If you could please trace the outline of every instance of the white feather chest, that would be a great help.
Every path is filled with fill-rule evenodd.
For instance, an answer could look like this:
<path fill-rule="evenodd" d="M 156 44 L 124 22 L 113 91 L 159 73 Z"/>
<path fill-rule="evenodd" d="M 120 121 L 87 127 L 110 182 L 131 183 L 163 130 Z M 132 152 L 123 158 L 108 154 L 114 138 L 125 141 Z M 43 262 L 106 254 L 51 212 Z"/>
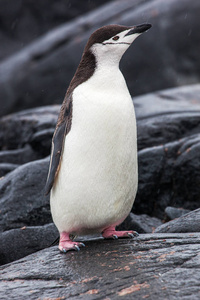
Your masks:
<path fill-rule="evenodd" d="M 77 87 L 73 93 L 73 103 L 72 124 L 71 129 L 66 137 L 63 155 L 60 169 L 55 186 L 52 190 L 51 195 L 51 208 L 53 219 L 60 232 L 64 231 L 78 233 L 92 231 L 102 231 L 102 229 L 110 225 L 119 224 L 127 215 L 131 209 L 136 194 L 138 177 L 137 170 L 137 151 L 136 122 L 133 104 L 123 76 L 118 68 L 105 68 L 98 68 L 91 78 Z"/>

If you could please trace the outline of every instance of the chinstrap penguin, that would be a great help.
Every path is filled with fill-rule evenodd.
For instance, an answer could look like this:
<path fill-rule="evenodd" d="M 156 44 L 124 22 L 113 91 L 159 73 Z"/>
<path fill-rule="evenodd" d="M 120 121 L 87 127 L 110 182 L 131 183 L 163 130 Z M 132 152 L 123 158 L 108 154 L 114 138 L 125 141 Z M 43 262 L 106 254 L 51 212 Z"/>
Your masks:
<path fill-rule="evenodd" d="M 133 103 L 124 78 L 119 68 L 119 63 L 122 56 L 136 38 L 151 27 L 150 23 L 134 26 L 108 25 L 100 28 L 91 35 L 85 47 L 80 63 L 67 91 L 62 105 L 53 137 L 50 164 L 46 187 L 46 194 L 50 193 L 50 201 L 52 218 L 60 233 L 59 249 L 63 252 L 70 250 L 79 250 L 83 243 L 73 241 L 72 236 L 93 233 L 101 233 L 104 238 L 133 237 L 136 233 L 132 231 L 116 231 L 115 226 L 120 224 L 128 215 L 132 207 L 136 195 L 138 180 L 137 153 L 137 142 L 136 121 Z"/>

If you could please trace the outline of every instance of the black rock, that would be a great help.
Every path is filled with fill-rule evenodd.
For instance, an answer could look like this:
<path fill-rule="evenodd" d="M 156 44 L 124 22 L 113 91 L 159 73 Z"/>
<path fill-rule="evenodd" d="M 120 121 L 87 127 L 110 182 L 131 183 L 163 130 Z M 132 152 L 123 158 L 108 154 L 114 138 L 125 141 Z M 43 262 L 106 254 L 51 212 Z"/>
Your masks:
<path fill-rule="evenodd" d="M 4 46 L 0 50 L 0 60 L 4 57 L 11 55 L 15 51 L 22 49 L 25 45 L 29 43 L 51 29 L 62 24 L 99 6 L 108 1 L 109 0 L 88 0 L 84 1 L 76 0 L 71 1 L 69 0 L 59 0 L 55 1 L 51 0 L 44 0 L 40 2 L 36 2 L 31 0 L 0 0 L 0 19 L 1 23 L 0 34 L 0 44 Z"/>
<path fill-rule="evenodd" d="M 188 210 L 181 208 L 177 208 L 169 206 L 170 207 L 166 207 L 165 209 L 165 213 L 167 217 L 168 220 L 172 220 L 180 217 L 190 212 L 190 210 Z"/>
<path fill-rule="evenodd" d="M 157 218 L 148 216 L 148 215 L 143 214 L 141 215 L 136 215 L 132 213 L 130 213 L 126 219 L 125 218 L 124 222 L 117 227 L 118 230 L 133 230 L 139 233 L 152 233 L 155 229 L 156 228 L 162 224 L 161 220 Z"/>
<path fill-rule="evenodd" d="M 31 146 L 27 144 L 24 148 L 22 148 L 14 150 L 10 150 L 0 151 L 0 163 L 4 163 L 4 162 L 12 164 L 23 164 L 33 160 L 39 159 L 40 158 L 38 154 L 37 156 L 37 152 L 33 151 L 32 147 L 29 147 Z M 16 142 L 17 144 L 17 139 Z M 4 134 L 6 135 L 6 133 Z M 6 138 L 6 136 L 4 137 Z"/>
<path fill-rule="evenodd" d="M 49 155 L 51 147 L 51 143 L 53 134 L 55 130 L 54 125 L 53 123 L 53 128 L 46 129 L 35 133 L 32 137 L 30 144 L 37 154 L 38 153 L 39 153 L 44 157 L 48 155 Z"/>
<path fill-rule="evenodd" d="M 200 130 L 200 84 L 185 86 L 152 93 L 138 97 L 133 98 L 135 108 L 136 112 L 138 132 L 138 146 L 139 150 L 164 144 L 175 141 L 194 134 L 199 134 Z"/>
<path fill-rule="evenodd" d="M 148 33 L 140 37 L 126 53 L 126 58 L 122 59 L 121 69 L 125 75 L 131 94 L 136 95 L 175 86 L 199 82 L 200 74 L 200 66 L 199 51 L 200 41 L 198 32 L 200 3 L 198 0 L 182 0 L 181 5 L 179 0 L 163 3 L 163 0 L 145 2 L 141 0 L 134 1 L 129 0 L 125 1 L 113 1 L 90 13 L 86 14 L 51 31 L 0 64 L 0 99 L 7 99 L 1 105 L 1 115 L 24 108 L 62 102 L 67 88 L 80 60 L 82 52 L 87 40 L 92 32 L 99 27 L 107 24 L 114 23 L 129 25 L 145 22 L 153 23 L 153 27 Z"/>
<path fill-rule="evenodd" d="M 199 191 L 200 171 L 199 161 L 200 141 L 200 134 L 198 134 L 184 139 L 159 146 L 144 149 L 139 151 L 139 186 L 133 212 L 144 213 L 161 218 L 164 218 L 164 211 L 167 206 L 183 207 L 185 209 L 193 210 L 199 208 Z"/>
<path fill-rule="evenodd" d="M 3 177 L 8 173 L 16 169 L 19 165 L 10 163 L 0 163 L 0 180 L 2 176 Z"/>
<path fill-rule="evenodd" d="M 200 232 L 200 208 L 199 208 L 180 217 L 179 218 L 166 223 L 156 228 L 155 232 L 160 233 L 176 233 L 195 232 Z"/>
<path fill-rule="evenodd" d="M 49 106 L 31 109 L 17 113 L 16 113 L 0 118 L 0 177 L 4 176 L 8 173 L 12 171 L 20 165 L 24 164 L 28 162 L 44 158 L 50 154 L 51 145 L 51 141 L 56 124 L 60 108 L 57 104 L 52 106 Z"/>
<path fill-rule="evenodd" d="M 138 145 L 139 151 L 138 155 L 139 161 L 139 185 L 137 197 L 132 211 L 140 215 L 144 213 L 150 215 L 163 219 L 165 215 L 164 211 L 167 206 L 180 207 L 191 210 L 199 208 L 199 189 L 200 171 L 199 162 L 200 140 L 200 96 L 200 85 L 192 85 L 184 87 L 172 89 L 143 96 L 134 99 L 136 111 L 138 131 Z"/>
<path fill-rule="evenodd" d="M 15 262 L 0 267 L 0 297 L 2 300 L 7 299 L 64 299 L 122 299 L 168 299 L 172 300 L 181 299 L 199 299 L 199 285 L 200 269 L 199 271 L 200 259 L 199 255 L 200 249 L 200 233 L 187 234 L 144 234 L 135 239 L 113 240 L 109 241 L 101 240 L 87 242 L 85 248 L 82 248 L 80 252 L 69 252 L 66 254 L 60 254 L 56 246 L 37 252 Z"/>
<path fill-rule="evenodd" d="M 0 177 L 4 176 L 8 173 L 12 171 L 20 165 L 24 164 L 28 162 L 44 158 L 50 154 L 51 145 L 51 141 L 55 128 L 60 106 L 48 106 L 44 107 L 36 108 L 13 114 L 0 118 Z"/>
<path fill-rule="evenodd" d="M 37 226 L 45 224 L 52 222 L 49 207 L 49 197 L 44 197 L 44 188 L 46 181 L 48 170 L 49 158 L 46 159 L 34 161 L 21 166 L 16 169 L 12 172 L 8 174 L 0 180 L 0 231 L 3 231 L 15 228 L 26 226 Z"/>
<path fill-rule="evenodd" d="M 0 118 L 0 150 L 8 150 L 24 148 L 23 147 L 28 144 L 31 145 L 33 149 L 38 153 L 42 152 L 42 158 L 43 156 L 44 147 L 43 138 L 46 143 L 47 138 L 48 136 L 48 148 L 50 145 L 50 143 L 56 124 L 60 108 L 60 106 L 56 105 L 41 107 L 27 110 L 5 116 L 5 117 Z M 31 151 L 30 147 L 26 148 L 27 151 Z M 19 154 L 18 153 L 13 153 L 13 157 Z M 28 156 L 24 154 L 23 154 L 22 156 Z M 21 149 L 20 151 L 25 151 Z M 50 148 L 48 153 L 50 153 Z M 41 144 L 41 147 L 38 146 Z M 23 157 L 20 158 L 23 160 Z M 17 160 L 19 161 L 19 157 Z M 10 157 L 9 160 L 10 163 Z"/>
<path fill-rule="evenodd" d="M 1 233 L 0 234 L 0 265 L 6 264 L 13 261 L 17 260 L 30 254 L 42 249 L 49 247 L 59 235 L 57 230 L 54 224 L 48 224 L 48 225 L 33 227 L 23 227 L 19 229 L 14 229 Z"/>
<path fill-rule="evenodd" d="M 28 162 L 44 158 L 50 154 L 51 145 L 51 141 L 55 128 L 60 106 L 48 106 L 28 110 L 13 114 L 0 118 L 0 177 L 5 176 L 7 173 L 12 171 L 20 165 L 24 164 Z"/>
<path fill-rule="evenodd" d="M 194 85 L 169 90 L 134 99 L 136 110 L 138 129 L 139 167 L 139 185 L 137 197 L 133 207 L 133 212 L 140 215 L 144 213 L 164 220 L 165 215 L 164 211 L 167 206 L 180 207 L 191 210 L 197 209 L 199 205 L 199 157 L 200 137 L 199 133 L 200 97 L 200 85 Z M 9 174 L 0 181 L 1 197 L 0 203 L 4 208 L 2 212 L 3 217 L 2 222 L 3 230 L 30 225 L 40 225 L 50 222 L 50 211 L 46 200 L 42 204 L 42 190 L 45 185 L 48 167 L 48 161 L 44 160 L 44 167 L 40 168 L 41 160 L 29 165 L 22 169 L 17 167 L 16 173 Z M 12 162 L 23 163 L 28 159 L 33 160 L 37 157 L 44 157 L 50 153 L 51 137 L 53 133 L 60 107 L 55 105 L 28 110 L 1 118 L 0 123 L 0 142 L 4 151 L 0 152 L 0 157 L 7 159 L 6 163 Z M 33 213 L 19 212 L 15 215 L 12 211 L 12 207 L 17 205 L 15 199 L 21 204 L 20 209 L 22 210 L 25 201 L 25 212 L 27 205 L 40 205 Z M 3 175 L 17 166 L 13 165 L 3 165 Z M 35 190 L 29 189 L 25 180 L 20 178 L 26 178 L 28 169 L 28 185 L 33 184 Z M 148 231 L 141 227 L 135 230 L 141 232 Z M 42 221 L 42 208 L 44 204 L 44 221 Z M 13 221 L 10 215 L 15 216 Z M 5 150 L 14 148 L 18 150 Z M 9 217 L 4 217 L 7 212 Z M 31 203 L 28 204 L 27 197 Z M 14 155 L 7 155 L 13 152 Z"/>

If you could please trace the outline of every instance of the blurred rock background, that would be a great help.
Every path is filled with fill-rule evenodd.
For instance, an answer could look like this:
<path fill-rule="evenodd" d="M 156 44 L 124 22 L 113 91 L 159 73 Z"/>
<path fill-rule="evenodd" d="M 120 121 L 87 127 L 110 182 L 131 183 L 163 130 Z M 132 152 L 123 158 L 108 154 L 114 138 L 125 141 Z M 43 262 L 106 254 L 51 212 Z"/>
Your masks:
<path fill-rule="evenodd" d="M 161 89 L 199 82 L 200 74 L 200 67 L 199 56 L 200 40 L 198 31 L 200 4 L 199 0 L 182 0 L 180 5 L 180 0 L 138 0 L 88 1 L 44 0 L 39 3 L 32 0 L 0 0 L 0 41 L 1 45 L 0 56 L 0 101 L 1 105 L 0 116 L 26 108 L 52 104 L 61 103 L 68 85 L 80 60 L 84 46 L 91 33 L 100 26 L 114 23 L 128 25 L 148 22 L 153 24 L 153 28 L 145 35 L 141 36 L 127 52 L 121 63 L 121 68 L 126 78 L 131 94 L 135 96 Z"/>
<path fill-rule="evenodd" d="M 199 54 L 200 44 L 199 26 L 200 22 L 200 0 L 173 0 L 114 0 L 110 1 L 96 0 L 85 1 L 71 0 L 44 0 L 40 1 L 28 0 L 0 0 L 0 154 L 0 229 L 2 233 L 0 247 L 1 263 L 6 263 L 45 247 L 49 244 L 49 239 L 42 243 L 39 238 L 47 231 L 52 233 L 52 239 L 58 234 L 54 226 L 46 227 L 52 221 L 49 209 L 49 197 L 44 197 L 43 192 L 48 170 L 51 141 L 60 107 L 69 83 L 79 63 L 84 46 L 91 33 L 98 28 L 107 24 L 116 24 L 132 25 L 145 22 L 152 23 L 153 27 L 148 33 L 139 37 L 129 49 L 123 58 L 120 66 L 125 77 L 135 105 L 138 127 L 139 186 L 136 200 L 132 212 L 122 227 L 137 230 L 142 233 L 156 231 L 170 232 L 170 227 L 159 229 L 161 222 L 169 221 L 180 217 L 180 221 L 173 225 L 173 232 L 189 232 L 188 226 L 184 227 L 185 221 L 184 214 L 193 214 L 186 218 L 190 223 L 195 222 L 195 226 L 190 225 L 191 231 L 200 231 L 198 226 L 200 201 L 199 191 L 200 173 L 199 155 L 200 151 L 200 58 Z M 18 237 L 15 241 L 16 254 L 9 247 L 14 235 Z M 28 234 L 18 228 L 29 228 L 30 240 L 27 239 Z M 24 251 L 19 250 L 25 240 L 26 244 Z"/>

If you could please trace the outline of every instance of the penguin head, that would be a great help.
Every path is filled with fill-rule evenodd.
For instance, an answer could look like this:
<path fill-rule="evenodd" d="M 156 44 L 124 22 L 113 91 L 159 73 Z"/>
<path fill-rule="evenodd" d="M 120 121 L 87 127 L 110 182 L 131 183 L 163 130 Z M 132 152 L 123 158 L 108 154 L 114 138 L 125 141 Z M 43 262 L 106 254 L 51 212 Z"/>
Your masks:
<path fill-rule="evenodd" d="M 97 63 L 105 62 L 109 64 L 114 63 L 119 63 L 122 56 L 136 38 L 141 34 L 151 28 L 151 24 L 140 24 L 142 25 L 137 25 L 129 27 L 120 25 L 110 25 L 104 26 L 95 31 L 90 37 L 87 44 L 85 48 L 85 52 L 91 51 L 95 57 Z"/>

